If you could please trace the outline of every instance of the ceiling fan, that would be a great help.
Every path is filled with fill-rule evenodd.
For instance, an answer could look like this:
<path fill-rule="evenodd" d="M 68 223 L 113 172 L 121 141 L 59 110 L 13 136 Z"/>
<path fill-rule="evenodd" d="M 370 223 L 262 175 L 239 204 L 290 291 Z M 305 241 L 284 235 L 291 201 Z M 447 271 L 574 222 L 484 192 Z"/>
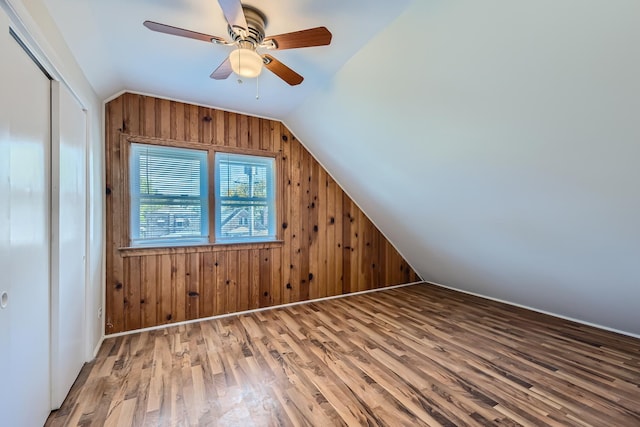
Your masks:
<path fill-rule="evenodd" d="M 298 85 L 303 81 L 303 77 L 267 53 L 261 54 L 258 50 L 280 50 L 329 45 L 332 38 L 331 32 L 326 27 L 319 27 L 272 36 L 265 36 L 265 28 L 267 24 L 267 18 L 261 11 L 254 7 L 242 4 L 240 0 L 218 0 L 228 25 L 228 31 L 231 41 L 227 41 L 223 38 L 176 27 L 151 21 L 145 21 L 144 26 L 151 30 L 164 33 L 237 48 L 211 73 L 210 77 L 217 80 L 227 79 L 232 72 L 242 77 L 249 78 L 254 78 L 261 74 L 263 66 L 272 72 L 290 85 Z"/>

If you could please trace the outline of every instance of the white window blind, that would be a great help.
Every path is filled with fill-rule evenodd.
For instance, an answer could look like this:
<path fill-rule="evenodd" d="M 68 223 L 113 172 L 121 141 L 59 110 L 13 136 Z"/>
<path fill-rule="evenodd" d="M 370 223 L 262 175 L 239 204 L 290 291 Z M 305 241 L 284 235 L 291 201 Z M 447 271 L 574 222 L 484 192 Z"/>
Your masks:
<path fill-rule="evenodd" d="M 275 217 L 275 158 L 221 153 L 215 153 L 215 175 L 214 179 L 216 200 L 216 242 L 233 242 L 275 240 L 276 236 Z"/>
<path fill-rule="evenodd" d="M 208 242 L 208 218 L 207 151 L 132 143 L 130 151 L 131 241 L 132 246 L 173 245 Z"/>

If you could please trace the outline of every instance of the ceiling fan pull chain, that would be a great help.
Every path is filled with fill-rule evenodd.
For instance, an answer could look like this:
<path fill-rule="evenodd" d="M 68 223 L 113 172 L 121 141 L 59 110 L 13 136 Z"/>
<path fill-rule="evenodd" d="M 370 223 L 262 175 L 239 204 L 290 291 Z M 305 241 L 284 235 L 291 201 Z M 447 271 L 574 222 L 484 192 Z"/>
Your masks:
<path fill-rule="evenodd" d="M 256 79 L 256 100 L 259 100 L 259 76 L 257 76 Z"/>

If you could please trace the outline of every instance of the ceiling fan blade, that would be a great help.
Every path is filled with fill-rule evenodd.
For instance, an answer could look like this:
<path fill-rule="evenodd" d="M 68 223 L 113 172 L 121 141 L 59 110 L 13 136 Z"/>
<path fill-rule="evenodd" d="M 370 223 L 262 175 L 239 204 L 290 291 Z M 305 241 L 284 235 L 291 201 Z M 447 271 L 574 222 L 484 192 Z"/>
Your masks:
<path fill-rule="evenodd" d="M 329 45 L 331 43 L 332 35 L 330 31 L 325 27 L 318 27 L 289 33 L 265 37 L 263 44 L 268 45 L 272 41 L 276 46 L 271 48 L 278 49 L 278 50 L 319 46 Z"/>
<path fill-rule="evenodd" d="M 151 21 L 145 21 L 143 24 L 144 26 L 153 31 L 199 40 L 207 42 L 222 43 L 227 43 L 224 39 L 219 37 L 197 32 L 184 29 L 172 26 Z"/>
<path fill-rule="evenodd" d="M 262 56 L 264 61 L 265 67 L 275 74 L 287 83 L 292 86 L 300 84 L 304 79 L 303 77 L 270 55 L 266 54 Z"/>
<path fill-rule="evenodd" d="M 218 80 L 222 80 L 227 79 L 232 72 L 231 63 L 228 57 L 211 73 L 210 78 Z"/>
<path fill-rule="evenodd" d="M 231 27 L 235 29 L 241 29 L 246 32 L 248 31 L 248 26 L 240 0 L 218 0 L 220 6 L 222 10 L 226 20 Z"/>

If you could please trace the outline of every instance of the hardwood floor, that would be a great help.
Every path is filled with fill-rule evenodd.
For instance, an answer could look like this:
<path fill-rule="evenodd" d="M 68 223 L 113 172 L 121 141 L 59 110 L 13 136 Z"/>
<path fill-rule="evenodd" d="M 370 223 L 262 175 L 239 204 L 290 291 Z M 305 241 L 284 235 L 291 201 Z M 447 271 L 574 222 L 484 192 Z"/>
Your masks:
<path fill-rule="evenodd" d="M 640 340 L 424 284 L 180 326 L 105 340 L 96 360 L 86 365 L 62 408 L 51 415 L 46 425 L 172 426 L 363 425 L 594 426 L 640 426 Z"/>

